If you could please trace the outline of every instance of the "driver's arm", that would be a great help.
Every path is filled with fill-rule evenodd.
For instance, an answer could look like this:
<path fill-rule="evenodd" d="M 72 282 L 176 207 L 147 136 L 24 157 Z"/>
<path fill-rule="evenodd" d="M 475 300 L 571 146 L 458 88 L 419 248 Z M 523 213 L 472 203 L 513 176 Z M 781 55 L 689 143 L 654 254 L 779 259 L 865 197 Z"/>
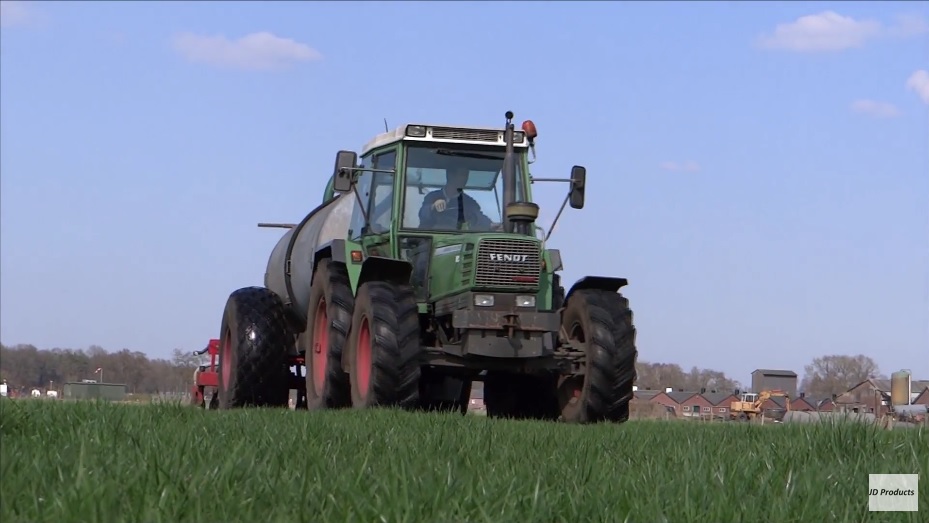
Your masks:
<path fill-rule="evenodd" d="M 420 227 L 428 227 L 434 217 L 431 209 L 432 205 L 436 202 L 440 193 L 439 191 L 435 191 L 426 195 L 419 211 Z"/>

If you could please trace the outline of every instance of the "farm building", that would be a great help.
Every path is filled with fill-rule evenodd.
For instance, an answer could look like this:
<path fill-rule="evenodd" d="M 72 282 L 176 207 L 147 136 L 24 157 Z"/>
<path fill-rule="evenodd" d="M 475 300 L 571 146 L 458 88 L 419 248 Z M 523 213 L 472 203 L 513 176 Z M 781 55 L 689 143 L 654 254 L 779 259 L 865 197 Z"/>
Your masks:
<path fill-rule="evenodd" d="M 752 391 L 756 393 L 767 390 L 780 390 L 786 392 L 790 398 L 797 398 L 798 376 L 794 371 L 786 370 L 764 369 L 758 369 L 752 372 Z"/>
<path fill-rule="evenodd" d="M 120 384 L 101 383 L 91 382 L 71 382 L 64 385 L 64 399 L 77 400 L 91 400 L 96 399 L 108 401 L 120 401 L 124 400 L 126 393 L 126 384 Z"/>
<path fill-rule="evenodd" d="M 876 379 L 872 378 L 861 382 L 836 398 L 835 403 L 838 410 L 853 412 L 884 414 L 890 410 L 891 390 L 891 382 L 887 380 Z M 923 380 L 911 380 L 910 401 L 915 404 L 925 401 L 929 405 L 929 396 L 925 392 L 929 387 L 929 381 Z"/>
<path fill-rule="evenodd" d="M 928 386 L 920 392 L 912 402 L 914 404 L 929 405 L 929 386 Z"/>

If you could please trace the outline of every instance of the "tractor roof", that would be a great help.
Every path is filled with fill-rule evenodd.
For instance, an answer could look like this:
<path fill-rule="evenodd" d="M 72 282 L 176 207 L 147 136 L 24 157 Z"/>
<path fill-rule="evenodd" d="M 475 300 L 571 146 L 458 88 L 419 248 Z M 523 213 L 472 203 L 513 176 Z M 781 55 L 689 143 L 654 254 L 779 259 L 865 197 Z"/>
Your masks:
<path fill-rule="evenodd" d="M 433 142 L 505 146 L 504 129 L 468 126 L 453 126 L 417 123 L 403 125 L 393 130 L 378 135 L 364 146 L 361 152 L 361 157 L 374 149 L 403 140 Z M 528 144 L 523 131 L 514 130 L 514 148 L 527 148 Z M 425 128 L 425 136 L 409 136 L 407 131 L 408 127 L 419 128 Z"/>

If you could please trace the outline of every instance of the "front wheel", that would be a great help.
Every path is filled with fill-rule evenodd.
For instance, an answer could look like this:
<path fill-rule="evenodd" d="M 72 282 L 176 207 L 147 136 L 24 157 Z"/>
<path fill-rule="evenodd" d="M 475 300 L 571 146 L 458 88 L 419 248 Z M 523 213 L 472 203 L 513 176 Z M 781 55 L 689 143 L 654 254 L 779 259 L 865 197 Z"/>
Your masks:
<path fill-rule="evenodd" d="M 605 421 L 621 423 L 629 419 L 629 403 L 633 396 L 633 384 L 636 377 L 635 365 L 637 354 L 635 343 L 635 329 L 627 299 L 618 293 L 592 289 L 574 291 L 567 301 L 562 317 L 563 331 L 574 346 L 583 350 L 585 357 L 583 374 L 563 376 L 559 379 L 558 400 L 562 419 L 569 422 L 586 423 Z"/>
<path fill-rule="evenodd" d="M 350 376 L 352 405 L 357 408 L 380 406 L 393 406 L 411 410 L 419 407 L 422 348 L 417 304 L 412 286 L 377 281 L 364 283 L 359 289 L 355 301 L 349 345 L 352 351 L 351 356 Z"/>

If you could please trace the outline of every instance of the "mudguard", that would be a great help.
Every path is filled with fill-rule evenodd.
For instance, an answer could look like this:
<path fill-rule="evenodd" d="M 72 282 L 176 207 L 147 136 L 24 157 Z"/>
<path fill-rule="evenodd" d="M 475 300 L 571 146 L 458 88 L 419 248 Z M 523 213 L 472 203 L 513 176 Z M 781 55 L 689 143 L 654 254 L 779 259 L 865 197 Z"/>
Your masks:
<path fill-rule="evenodd" d="M 358 282 L 358 287 L 368 281 L 384 281 L 399 284 L 409 284 L 413 269 L 412 264 L 408 261 L 382 257 L 373 256 L 365 259 L 362 264 L 361 271 Z"/>
<path fill-rule="evenodd" d="M 575 282 L 566 295 L 565 300 L 565 304 L 576 290 L 592 289 L 601 290 L 611 292 L 617 292 L 619 289 L 628 284 L 628 280 L 625 278 L 594 276 L 585 276 Z"/>

